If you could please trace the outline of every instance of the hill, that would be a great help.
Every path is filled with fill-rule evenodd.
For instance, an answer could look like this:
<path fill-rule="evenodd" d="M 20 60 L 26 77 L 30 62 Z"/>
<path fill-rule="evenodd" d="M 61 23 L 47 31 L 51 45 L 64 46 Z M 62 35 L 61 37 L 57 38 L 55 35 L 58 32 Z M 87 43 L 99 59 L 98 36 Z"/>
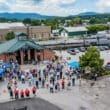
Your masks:
<path fill-rule="evenodd" d="M 26 18 L 35 19 L 46 19 L 53 18 L 55 16 L 50 16 L 42 15 L 35 13 L 0 13 L 0 18 L 13 19 L 20 19 L 21 20 Z"/>
<path fill-rule="evenodd" d="M 96 15 L 100 13 L 92 12 L 86 12 L 78 14 L 78 16 L 85 16 L 92 15 Z"/>

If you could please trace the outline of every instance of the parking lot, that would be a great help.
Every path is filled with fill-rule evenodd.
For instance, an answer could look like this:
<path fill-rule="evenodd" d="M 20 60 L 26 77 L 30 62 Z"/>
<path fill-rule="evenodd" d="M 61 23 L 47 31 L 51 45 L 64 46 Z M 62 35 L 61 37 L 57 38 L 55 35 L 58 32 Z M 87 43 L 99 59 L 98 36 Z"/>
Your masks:
<path fill-rule="evenodd" d="M 69 62 L 74 61 L 79 61 L 79 57 L 83 55 L 85 52 L 79 52 L 81 51 L 78 52 L 74 55 L 73 55 L 69 53 L 68 52 L 67 50 L 64 50 L 60 51 L 55 51 L 56 55 L 61 56 L 62 56 L 62 57 Z M 100 51 L 101 57 L 103 60 L 104 58 L 104 64 L 105 66 L 107 62 L 110 62 L 110 50 L 102 50 L 104 51 Z M 72 59 L 68 60 L 67 60 L 68 58 L 69 57 Z"/>

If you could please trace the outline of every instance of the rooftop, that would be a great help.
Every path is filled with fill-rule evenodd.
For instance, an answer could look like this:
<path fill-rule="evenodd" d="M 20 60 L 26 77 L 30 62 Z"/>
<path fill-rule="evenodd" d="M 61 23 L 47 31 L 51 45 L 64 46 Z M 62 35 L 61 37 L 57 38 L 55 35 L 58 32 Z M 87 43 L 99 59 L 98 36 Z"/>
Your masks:
<path fill-rule="evenodd" d="M 22 27 L 26 26 L 22 23 L 20 22 L 16 22 L 14 23 L 0 23 L 0 29 L 10 29 L 16 27 Z"/>
<path fill-rule="evenodd" d="M 26 47 L 37 49 L 35 50 L 39 50 L 44 49 L 44 47 L 39 45 L 40 44 L 37 44 L 33 41 L 27 40 L 29 39 L 24 38 L 25 36 L 26 35 L 22 33 L 18 33 L 14 39 L 7 41 L 4 43 L 0 44 L 0 53 L 11 53 L 17 51 L 22 48 L 28 48 Z"/>
<path fill-rule="evenodd" d="M 83 31 L 87 31 L 87 28 L 83 26 L 80 26 L 76 27 L 65 27 L 63 28 L 69 32 L 76 32 Z"/>

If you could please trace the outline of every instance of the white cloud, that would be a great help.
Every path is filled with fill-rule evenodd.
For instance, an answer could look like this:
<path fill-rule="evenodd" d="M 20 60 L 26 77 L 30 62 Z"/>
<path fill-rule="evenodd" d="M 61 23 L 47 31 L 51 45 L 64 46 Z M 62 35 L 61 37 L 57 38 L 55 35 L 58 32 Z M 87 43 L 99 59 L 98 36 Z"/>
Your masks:
<path fill-rule="evenodd" d="M 77 0 L 49 0 L 50 3 L 59 4 L 70 4 L 75 2 Z M 48 0 L 44 0 L 45 3 L 45 1 L 48 2 Z"/>
<path fill-rule="evenodd" d="M 99 0 L 96 2 L 96 6 L 100 9 L 98 10 L 103 12 L 106 11 L 107 13 L 107 9 L 109 12 L 110 6 L 110 0 Z"/>
<path fill-rule="evenodd" d="M 8 5 L 7 6 L 11 9 L 7 11 L 12 12 L 32 12 L 39 13 L 47 15 L 56 15 L 63 16 L 76 14 L 82 12 L 86 11 L 84 10 L 86 9 L 74 9 L 74 5 L 77 1 L 78 0 L 0 0 L 0 3 L 4 3 Z M 70 9 L 70 7 L 66 7 L 66 8 L 61 5 L 72 5 L 73 3 L 73 5 Z"/>

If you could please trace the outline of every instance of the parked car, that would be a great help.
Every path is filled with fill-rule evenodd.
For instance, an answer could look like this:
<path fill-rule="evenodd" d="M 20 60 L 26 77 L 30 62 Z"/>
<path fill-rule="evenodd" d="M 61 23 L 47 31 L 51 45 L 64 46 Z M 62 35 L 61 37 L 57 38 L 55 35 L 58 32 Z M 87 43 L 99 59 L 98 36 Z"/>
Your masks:
<path fill-rule="evenodd" d="M 72 55 L 76 55 L 76 52 L 74 51 L 70 51 L 71 56 Z"/>
<path fill-rule="evenodd" d="M 104 68 L 107 70 L 110 70 L 110 62 L 107 62 Z"/>
<path fill-rule="evenodd" d="M 80 52 L 78 48 L 74 48 L 73 50 L 77 53 L 79 53 Z"/>
<path fill-rule="evenodd" d="M 105 68 L 104 66 L 105 70 L 110 70 L 110 64 L 107 64 L 106 66 L 105 64 Z"/>
<path fill-rule="evenodd" d="M 103 46 L 105 50 L 109 50 L 109 47 L 107 46 Z"/>
<path fill-rule="evenodd" d="M 78 49 L 82 52 L 85 52 L 86 51 L 85 47 L 81 47 Z"/>
<path fill-rule="evenodd" d="M 104 51 L 106 49 L 102 46 L 98 46 L 98 47 L 100 51 Z"/>
<path fill-rule="evenodd" d="M 76 51 L 75 53 L 74 49 L 68 49 L 67 52 L 72 55 L 76 55 Z"/>

